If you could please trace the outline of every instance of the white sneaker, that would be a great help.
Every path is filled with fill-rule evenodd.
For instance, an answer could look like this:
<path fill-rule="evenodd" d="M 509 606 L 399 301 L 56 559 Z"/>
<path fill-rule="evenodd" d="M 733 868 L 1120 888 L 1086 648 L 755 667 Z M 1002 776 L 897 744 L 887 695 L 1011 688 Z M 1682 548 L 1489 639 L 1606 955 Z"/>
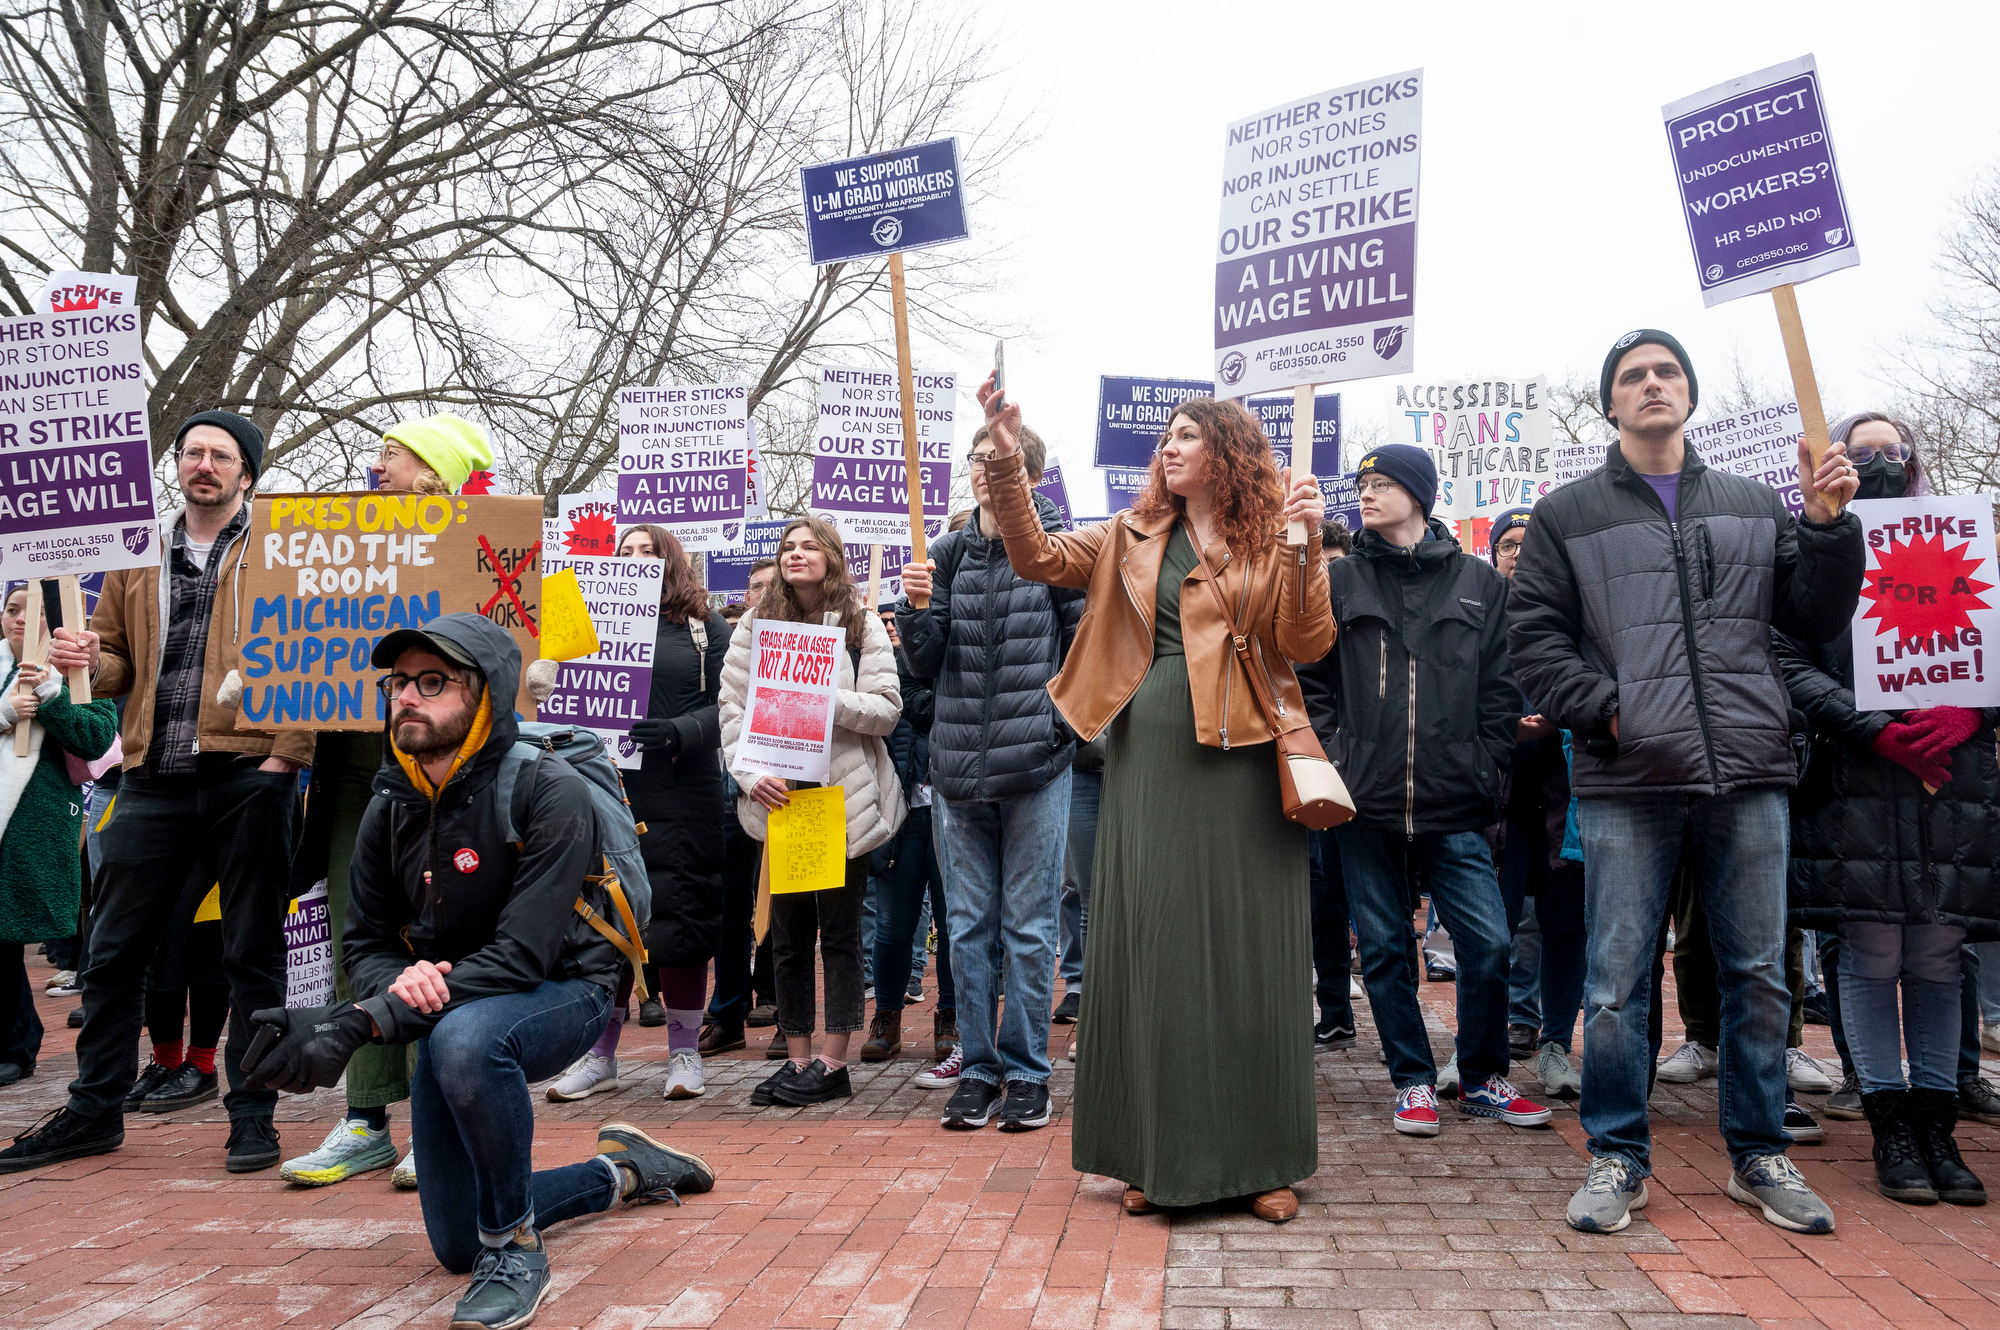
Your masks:
<path fill-rule="evenodd" d="M 581 1100 L 594 1094 L 621 1088 L 615 1057 L 587 1052 L 566 1069 L 563 1075 L 547 1087 L 546 1096 L 551 1101 L 561 1102 Z"/>
<path fill-rule="evenodd" d="M 1358 977 L 1350 975 L 1349 980 L 1349 995 L 1351 1000 L 1365 1000 L 1366 996 L 1365 988 Z"/>
<path fill-rule="evenodd" d="M 672 1051 L 668 1061 L 669 1072 L 664 1089 L 664 1096 L 668 1101 L 702 1096 L 705 1092 L 704 1070 L 701 1056 L 697 1050 L 686 1048 Z"/>
<path fill-rule="evenodd" d="M 45 996 L 68 996 L 81 992 L 77 970 L 60 970 L 49 979 L 45 986 Z"/>
<path fill-rule="evenodd" d="M 1580 1096 L 1580 1076 L 1573 1068 L 1565 1050 L 1552 1042 L 1545 1042 L 1540 1048 L 1536 1064 L 1537 1074 L 1546 1093 L 1552 1097 L 1562 1099 L 1574 1099 Z"/>
<path fill-rule="evenodd" d="M 1657 1069 L 1657 1079 L 1671 1083 L 1686 1084 L 1715 1077 L 1720 1062 L 1715 1051 L 1692 1041 L 1687 1041 L 1673 1054 L 1659 1063 Z"/>
<path fill-rule="evenodd" d="M 1981 1046 L 1988 1051 L 2000 1052 L 2000 1029 L 1992 1025 L 1985 1025 L 1982 1030 L 1980 1039 Z"/>
<path fill-rule="evenodd" d="M 305 1186 L 323 1186 L 343 1181 L 358 1174 L 387 1166 L 395 1161 L 393 1141 L 387 1127 L 378 1130 L 369 1128 L 365 1121 L 343 1117 L 330 1131 L 321 1145 L 310 1153 L 283 1162 L 280 1174 L 286 1181 Z"/>
<path fill-rule="evenodd" d="M 962 1052 L 955 1048 L 949 1058 L 914 1078 L 915 1084 L 927 1088 L 945 1088 L 957 1086 L 962 1066 Z"/>
<path fill-rule="evenodd" d="M 1438 1097 L 1446 1099 L 1456 1098 L 1460 1091 L 1461 1080 L 1455 1051 L 1453 1057 L 1438 1071 L 1435 1089 Z"/>
<path fill-rule="evenodd" d="M 1826 1094 L 1831 1092 L 1834 1084 L 1812 1057 L 1799 1048 L 1789 1048 L 1786 1053 L 1787 1083 L 1795 1093 Z"/>
<path fill-rule="evenodd" d="M 400 1190 L 418 1190 L 418 1179 L 415 1158 L 414 1144 L 411 1148 L 403 1157 L 392 1172 L 391 1180 L 394 1187 Z"/>

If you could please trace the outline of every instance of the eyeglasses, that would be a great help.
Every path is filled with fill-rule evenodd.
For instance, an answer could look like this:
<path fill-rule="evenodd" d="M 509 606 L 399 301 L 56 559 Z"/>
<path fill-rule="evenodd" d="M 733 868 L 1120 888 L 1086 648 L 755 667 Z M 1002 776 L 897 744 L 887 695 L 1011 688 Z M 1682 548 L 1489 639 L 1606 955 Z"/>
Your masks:
<path fill-rule="evenodd" d="M 1868 445 L 1849 445 L 1846 455 L 1850 461 L 1858 465 L 1865 465 L 1879 455 L 1889 462 L 1899 464 L 1905 463 L 1912 457 L 1914 449 L 1909 445 L 1899 442 L 1878 448 Z"/>
<path fill-rule="evenodd" d="M 1495 547 L 1497 555 L 1509 555 L 1518 556 L 1522 548 L 1524 542 L 1520 540 L 1513 541 L 1503 541 Z"/>
<path fill-rule="evenodd" d="M 424 671 L 414 676 L 397 673 L 391 673 L 378 680 L 377 686 L 384 698 L 392 701 L 399 696 L 408 685 L 414 683 L 420 696 L 424 698 L 434 698 L 440 695 L 448 684 L 464 682 L 458 677 L 438 671 Z"/>
<path fill-rule="evenodd" d="M 976 471 L 985 471 L 994 454 L 988 453 L 986 454 L 974 454 L 968 455 L 968 461 L 971 468 Z"/>
<path fill-rule="evenodd" d="M 1357 483 L 1356 488 L 1357 495 L 1365 495 L 1389 491 L 1396 486 L 1396 482 L 1385 478 L 1371 478 Z"/>
<path fill-rule="evenodd" d="M 177 460 L 187 462 L 197 466 L 206 461 L 213 470 L 220 472 L 231 470 L 241 465 L 242 459 L 234 454 L 220 449 L 195 447 L 177 450 L 176 454 Z"/>

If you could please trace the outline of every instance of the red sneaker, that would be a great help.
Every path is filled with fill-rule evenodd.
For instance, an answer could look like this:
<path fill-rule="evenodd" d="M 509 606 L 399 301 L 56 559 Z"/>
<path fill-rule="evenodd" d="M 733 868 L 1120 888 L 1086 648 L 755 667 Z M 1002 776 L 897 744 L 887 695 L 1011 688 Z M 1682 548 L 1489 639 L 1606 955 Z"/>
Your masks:
<path fill-rule="evenodd" d="M 1440 1130 L 1435 1088 L 1428 1084 L 1416 1084 L 1406 1088 L 1399 1094 L 1393 1124 L 1399 1133 L 1424 1136 L 1436 1136 Z"/>
<path fill-rule="evenodd" d="M 1521 1096 L 1504 1076 L 1493 1075 L 1480 1082 L 1463 1085 L 1458 1101 L 1460 1111 L 1468 1114 L 1493 1117 L 1515 1126 L 1537 1126 L 1549 1123 L 1553 1111 Z"/>

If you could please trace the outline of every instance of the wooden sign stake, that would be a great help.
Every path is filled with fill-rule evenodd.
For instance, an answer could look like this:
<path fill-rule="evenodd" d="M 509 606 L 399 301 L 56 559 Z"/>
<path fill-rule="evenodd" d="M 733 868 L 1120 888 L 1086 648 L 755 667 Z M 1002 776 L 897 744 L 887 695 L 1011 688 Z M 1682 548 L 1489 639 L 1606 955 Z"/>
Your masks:
<path fill-rule="evenodd" d="M 74 633 L 81 631 L 86 625 L 83 597 L 78 576 L 73 574 L 58 577 L 62 625 Z M 79 705 L 90 704 L 93 700 L 89 667 L 77 666 L 67 672 L 72 703 Z"/>
<path fill-rule="evenodd" d="M 761 847 L 757 894 L 753 918 L 755 944 L 761 945 L 769 931 L 771 911 L 770 868 L 770 851 L 767 843 Z"/>
<path fill-rule="evenodd" d="M 880 602 L 880 588 L 882 573 L 883 546 L 879 541 L 870 545 L 870 569 L 867 604 L 870 612 L 875 612 Z"/>
<path fill-rule="evenodd" d="M 924 513 L 920 466 L 921 461 L 915 412 L 912 357 L 908 320 L 903 256 L 898 252 L 889 258 L 892 294 L 892 306 L 897 348 L 903 437 L 911 536 L 911 563 L 923 564 L 927 558 L 924 528 Z M 911 603 L 917 608 L 926 608 L 929 598 L 911 596 Z"/>
<path fill-rule="evenodd" d="M 1771 289 L 1796 398 L 1800 410 L 1803 433 L 1815 468 L 1821 463 L 1831 443 L 1823 406 L 1818 390 L 1793 284 L 1786 283 Z M 1841 510 L 1841 504 L 1829 496 L 1826 501 L 1836 516 Z"/>
<path fill-rule="evenodd" d="M 1296 477 L 1300 463 L 1302 450 L 1308 475 L 1312 473 L 1314 456 L 1315 402 L 1317 384 L 1301 384 L 1294 389 L 1294 412 L 1292 424 L 1292 474 Z M 1308 534 L 1304 521 L 1293 520 L 1287 523 L 1287 544 L 1304 546 L 1307 542 Z M 1288 491 L 1285 498 L 1288 503 L 1290 495 Z"/>
<path fill-rule="evenodd" d="M 42 586 L 41 579 L 32 579 L 27 583 L 26 614 L 21 664 L 39 663 L 45 656 L 43 636 Z M 27 757 L 30 747 L 32 725 L 27 721 L 19 721 L 14 728 L 14 746 L 16 757 Z M 23 680 L 18 686 L 19 693 L 24 696 L 31 692 Z"/>

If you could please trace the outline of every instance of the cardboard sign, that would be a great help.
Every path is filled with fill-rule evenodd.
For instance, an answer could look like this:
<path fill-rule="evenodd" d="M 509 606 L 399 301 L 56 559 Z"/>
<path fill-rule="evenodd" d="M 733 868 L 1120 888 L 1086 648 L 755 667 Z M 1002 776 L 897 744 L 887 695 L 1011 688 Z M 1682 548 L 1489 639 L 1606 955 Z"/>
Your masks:
<path fill-rule="evenodd" d="M 1148 465 L 1171 420 L 1174 406 L 1190 398 L 1214 396 L 1215 384 L 1207 380 L 1101 376 L 1093 464 L 1100 467 L 1144 470 Z"/>
<path fill-rule="evenodd" d="M 1917 709 L 1945 705 L 1978 708 L 2000 704 L 2000 675 L 1987 648 L 2000 627 L 2000 572 L 1996 566 L 1991 496 L 1979 494 L 1853 501 L 1848 508 L 1862 521 L 1868 563 L 1851 631 L 1856 703 L 1858 710 Z"/>
<path fill-rule="evenodd" d="M 1814 59 L 1807 55 L 1719 85 L 1665 106 L 1663 112 L 1684 214 L 1705 306 L 1710 306 L 1860 263 L 1840 183 Z"/>
<path fill-rule="evenodd" d="M 322 878 L 305 894 L 292 900 L 283 924 L 286 947 L 286 1007 L 292 1009 L 325 1007 L 334 1001 L 331 950 L 331 937 L 327 880 Z M 220 918 L 219 907 L 214 917 Z"/>
<path fill-rule="evenodd" d="M 1547 382 L 1542 376 L 1523 380 L 1475 380 L 1398 386 L 1395 407 L 1408 421 L 1412 433 L 1403 440 L 1431 449 L 1439 467 L 1439 494 L 1433 516 L 1452 519 L 1489 518 L 1507 508 L 1531 505 L 1554 487 Z"/>
<path fill-rule="evenodd" d="M 787 806 L 771 811 L 767 819 L 771 893 L 778 894 L 837 889 L 844 885 L 846 861 L 846 827 L 843 790 L 836 786 L 791 791 Z"/>
<path fill-rule="evenodd" d="M 370 658 L 375 643 L 396 628 L 421 627 L 444 613 L 480 613 L 507 630 L 521 649 L 523 666 L 539 657 L 542 508 L 541 496 L 428 496 L 363 491 L 263 495 L 254 500 L 243 586 L 241 668 L 244 685 L 237 727 L 258 730 L 380 730 L 388 714 Z M 525 719 L 536 718 L 525 672 L 513 708 Z"/>
<path fill-rule="evenodd" d="M 97 310 L 0 318 L 0 579 L 37 578 L 157 565 L 161 556 L 139 315 L 128 305 L 108 304 Z"/>
<path fill-rule="evenodd" d="M 834 525 L 848 542 L 909 541 L 910 518 L 898 375 L 895 370 L 822 369 L 815 439 L 811 512 Z M 927 513 L 948 513 L 956 402 L 955 373 L 914 373 L 913 378 L 923 506 Z"/>
<path fill-rule="evenodd" d="M 1763 483 L 1776 491 L 1794 517 L 1803 513 L 1803 501 L 1797 475 L 1797 450 L 1803 434 L 1799 407 L 1795 401 L 1786 400 L 1685 429 L 1685 440 L 1708 466 Z"/>
<path fill-rule="evenodd" d="M 1054 504 L 1060 517 L 1067 526 L 1071 520 L 1071 510 L 1067 488 L 1059 464 L 1051 462 L 1045 465 L 1042 481 L 1034 487 L 1034 492 L 1041 495 Z"/>
<path fill-rule="evenodd" d="M 607 557 L 615 555 L 619 528 L 617 491 L 600 491 L 581 494 L 558 495 L 558 515 L 553 539 L 547 546 L 547 553 L 591 557 Z"/>
<path fill-rule="evenodd" d="M 743 542 L 733 550 L 710 552 L 706 557 L 706 586 L 714 604 L 741 604 L 746 601 L 751 570 L 758 561 L 775 558 L 779 539 L 787 523 L 786 519 L 746 522 Z"/>
<path fill-rule="evenodd" d="M 561 660 L 555 689 L 541 707 L 540 720 L 578 722 L 602 736 L 617 765 L 628 770 L 640 766 L 642 756 L 629 737 L 632 722 L 645 716 L 648 707 L 665 564 L 656 558 L 595 558 L 545 555 L 542 570 L 546 582 L 568 574 L 576 579 L 599 643 L 595 652 L 579 658 Z M 553 596 L 547 596 L 549 634 L 556 630 Z"/>
<path fill-rule="evenodd" d="M 1292 432 L 1295 398 L 1289 393 L 1244 399 L 1244 404 L 1257 418 L 1272 446 L 1280 468 L 1290 466 L 1301 475 L 1308 470 L 1322 481 L 1340 474 L 1343 409 L 1340 392 L 1317 393 L 1314 398 L 1313 441 L 1310 455 L 1301 462 L 1294 454 Z"/>
<path fill-rule="evenodd" d="M 762 620 L 753 616 L 748 622 L 751 633 L 751 679 L 733 768 L 802 781 L 822 782 L 828 779 L 833 732 L 833 712 L 845 650 L 846 631 L 838 627 Z"/>
<path fill-rule="evenodd" d="M 740 540 L 745 517 L 749 442 L 747 409 L 748 383 L 732 383 L 658 388 L 627 387 L 619 389 L 618 516 L 622 523 L 654 523 L 668 528 L 689 552 L 733 548 Z"/>
<path fill-rule="evenodd" d="M 800 168 L 810 260 L 814 266 L 881 257 L 962 240 L 969 236 L 956 138 L 946 139 Z"/>
<path fill-rule="evenodd" d="M 1423 73 L 1415 70 L 1292 101 L 1227 127 L 1214 289 L 1215 378 L 1220 390 L 1236 396 L 1379 375 L 1411 372 Z"/>

